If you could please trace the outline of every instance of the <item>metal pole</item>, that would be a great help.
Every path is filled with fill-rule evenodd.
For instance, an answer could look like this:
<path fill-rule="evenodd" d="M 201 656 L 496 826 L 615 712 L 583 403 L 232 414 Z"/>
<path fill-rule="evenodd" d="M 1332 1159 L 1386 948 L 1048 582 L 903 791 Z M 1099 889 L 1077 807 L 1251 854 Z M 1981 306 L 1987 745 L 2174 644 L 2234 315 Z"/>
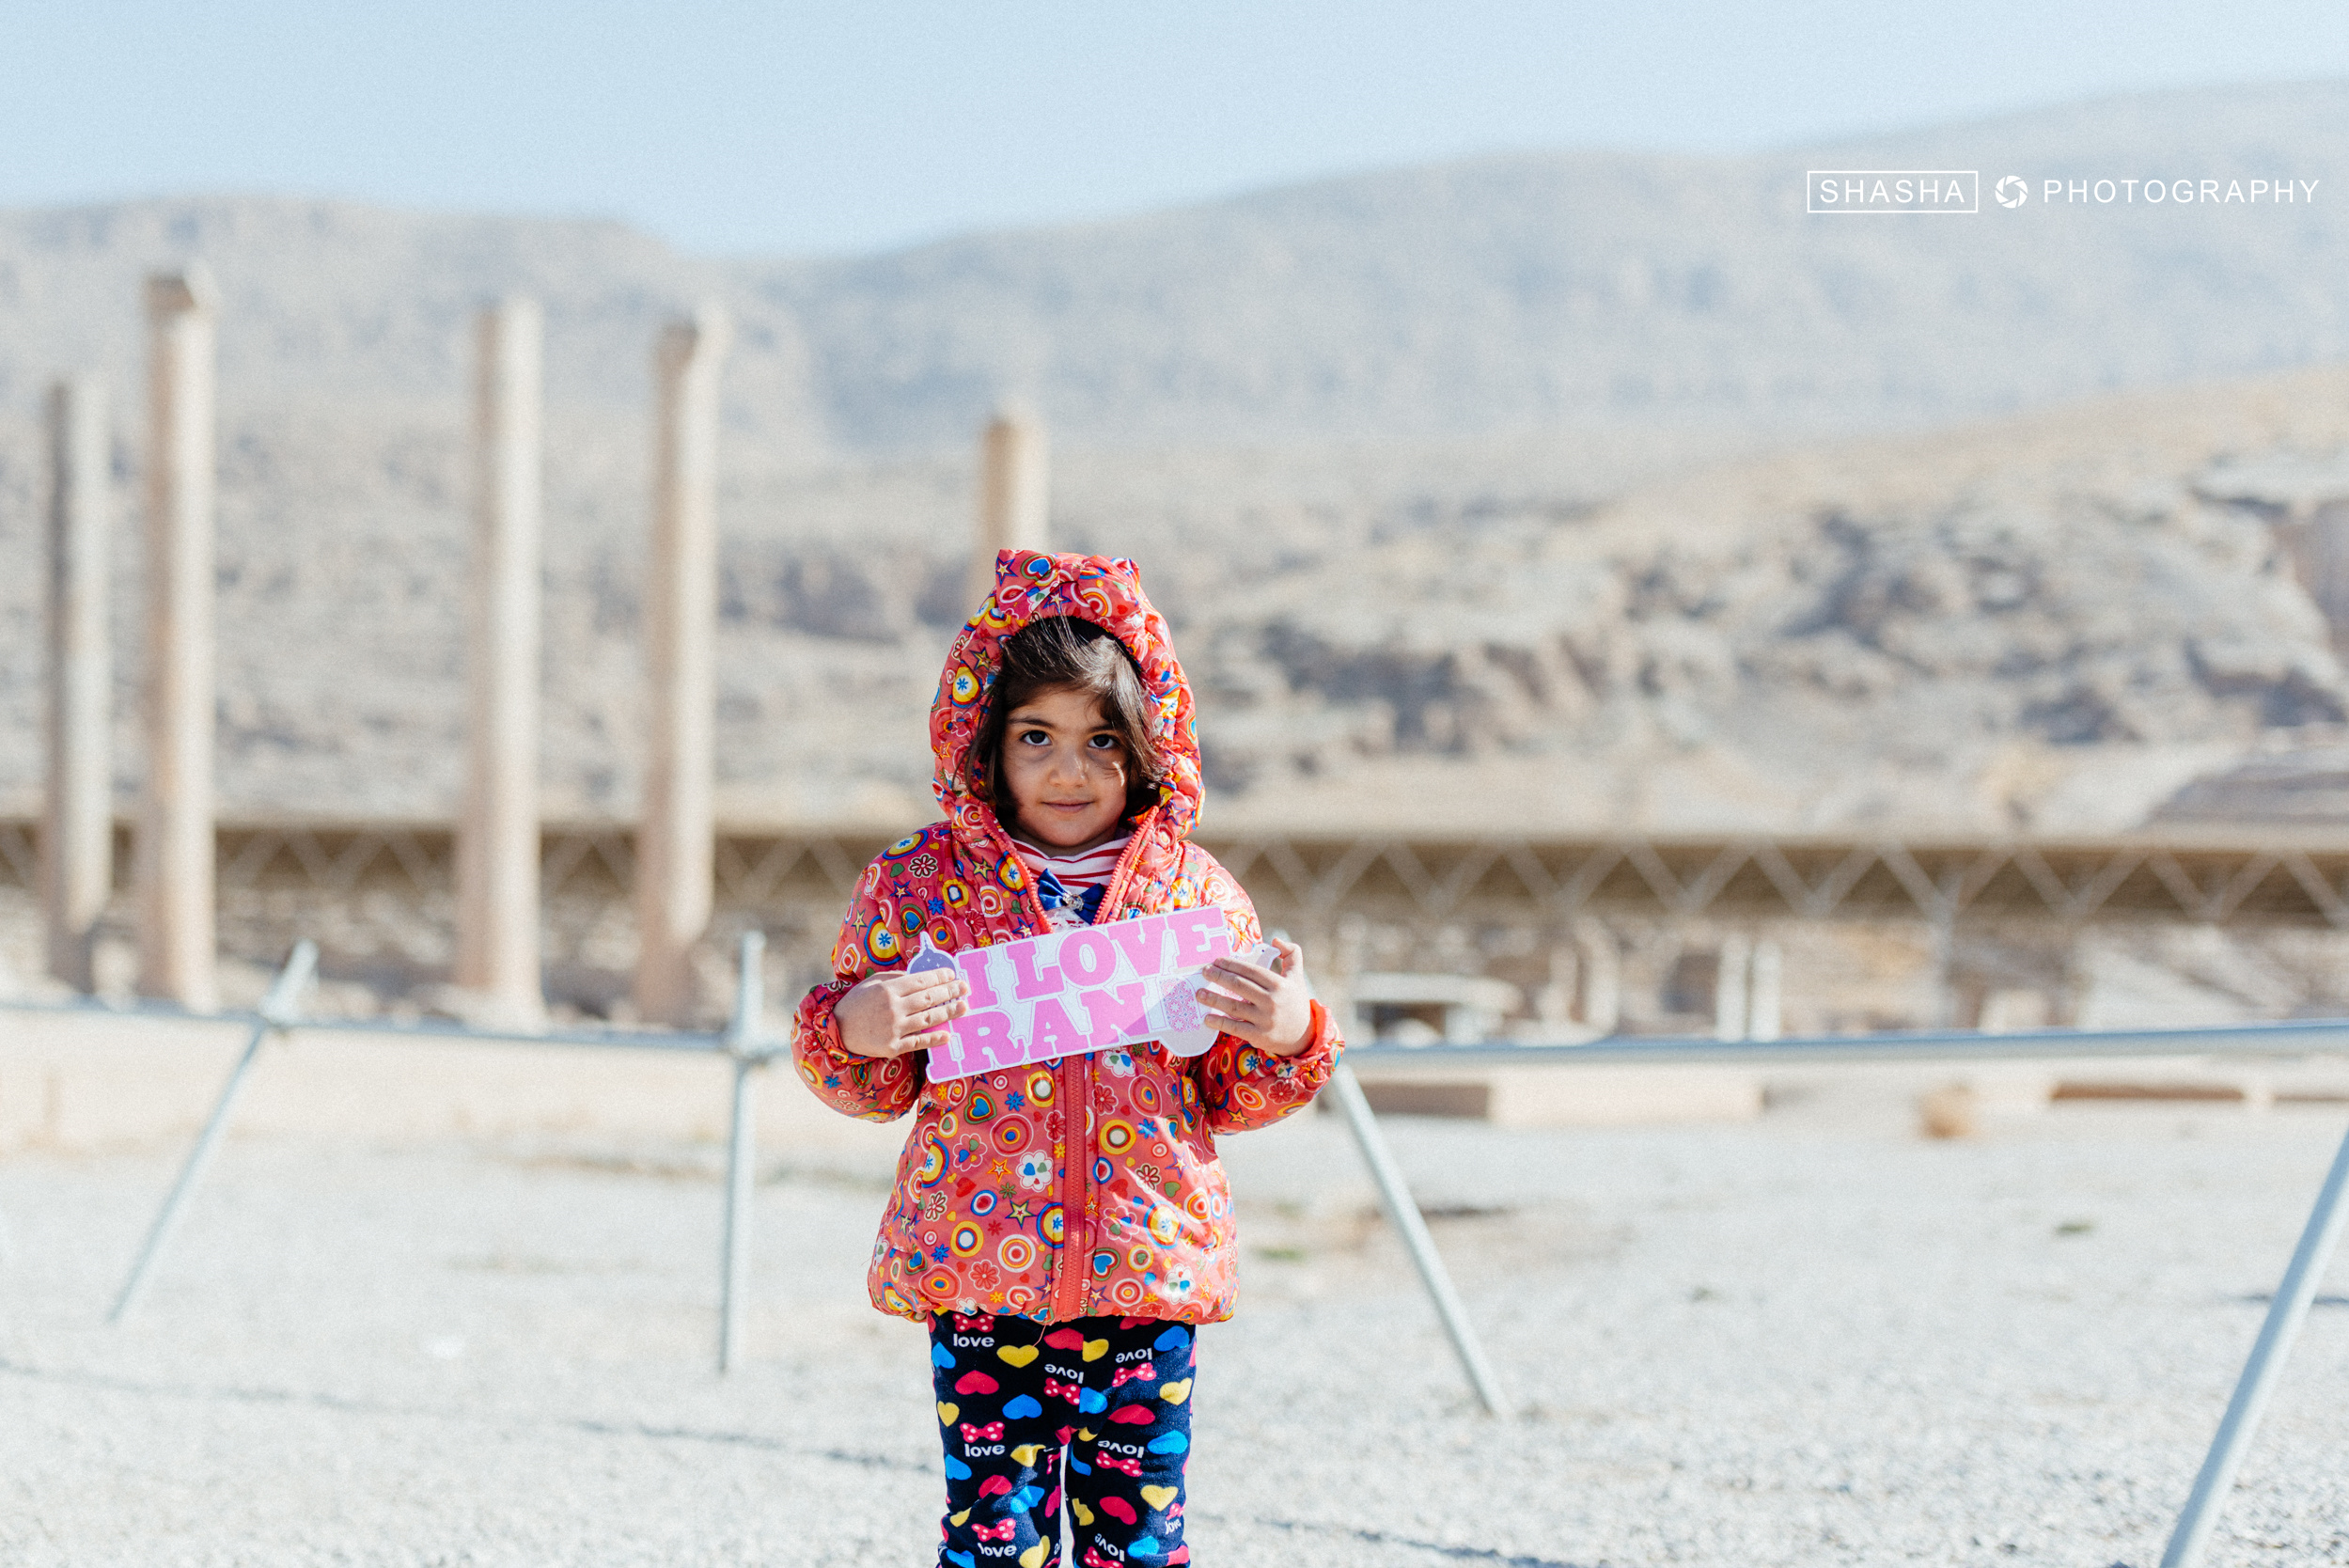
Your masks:
<path fill-rule="evenodd" d="M 739 1057 L 734 1063 L 733 1116 L 729 1152 L 718 1372 L 723 1374 L 729 1372 L 740 1358 L 742 1309 L 747 1294 L 748 1244 L 747 1230 L 755 1165 L 753 1136 L 756 1060 Z"/>
<path fill-rule="evenodd" d="M 1402 1235 L 1463 1368 L 1487 1412 L 1506 1418 L 1512 1408 L 1500 1389 L 1411 1192 L 1395 1162 L 1365 1096 L 1350 1067 L 1341 1063 L 1335 1069 L 1329 1088 L 1335 1092 L 1391 1218 Z"/>
<path fill-rule="evenodd" d="M 2317 1199 L 2163 1559 L 2160 1568 L 2193 1568 L 2199 1563 L 2240 1464 L 2320 1284 L 2343 1222 L 2342 1196 L 2349 1184 L 2349 1136 L 2345 1136 Z"/>
<path fill-rule="evenodd" d="M 735 1065 L 722 1260 L 720 1328 L 717 1363 L 719 1374 L 728 1374 L 740 1357 L 740 1311 L 747 1294 L 749 1214 L 755 1172 L 755 1073 L 766 1059 L 760 1047 L 763 1004 L 763 933 L 745 932 L 739 949 L 737 994 L 733 1019 L 726 1039 Z"/>
<path fill-rule="evenodd" d="M 306 939 L 299 941 L 262 1002 L 248 1043 L 229 1074 L 208 1121 L 155 1220 L 108 1318 L 109 1324 L 119 1324 L 139 1299 L 157 1256 L 178 1224 L 186 1204 L 200 1181 L 224 1133 L 231 1110 L 257 1053 L 266 1038 L 288 1027 L 295 1019 L 300 996 L 314 975 L 318 953 L 314 944 Z"/>

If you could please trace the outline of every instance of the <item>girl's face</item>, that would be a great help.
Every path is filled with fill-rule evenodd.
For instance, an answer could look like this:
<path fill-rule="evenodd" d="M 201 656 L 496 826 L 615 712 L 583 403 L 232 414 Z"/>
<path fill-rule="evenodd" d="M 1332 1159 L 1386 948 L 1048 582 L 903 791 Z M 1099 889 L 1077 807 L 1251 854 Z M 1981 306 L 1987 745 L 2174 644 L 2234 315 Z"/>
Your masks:
<path fill-rule="evenodd" d="M 1066 854 L 1085 851 L 1116 836 L 1125 813 L 1130 762 L 1116 732 L 1106 725 L 1098 698 L 1072 689 L 1040 691 L 1010 713 L 1004 729 L 999 765 L 1015 808 L 1014 820 L 1007 825 L 1014 834 L 1041 848 Z"/>

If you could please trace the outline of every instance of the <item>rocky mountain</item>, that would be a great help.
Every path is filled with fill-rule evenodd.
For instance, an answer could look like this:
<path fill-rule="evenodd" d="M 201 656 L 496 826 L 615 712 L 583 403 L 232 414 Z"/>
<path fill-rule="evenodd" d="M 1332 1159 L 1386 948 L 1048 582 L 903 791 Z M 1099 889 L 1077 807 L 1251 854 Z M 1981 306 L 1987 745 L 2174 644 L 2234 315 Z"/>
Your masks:
<path fill-rule="evenodd" d="M 845 439 L 912 447 L 958 438 L 996 389 L 1025 392 L 1078 438 L 1117 444 L 1449 434 L 1547 427 L 1708 425 L 1807 432 L 1934 423 L 2105 390 L 2310 363 L 2349 353 L 2349 287 L 2328 274 L 2345 230 L 2323 181 L 2349 175 L 2349 87 L 2324 85 L 2153 95 L 1752 159 L 1536 154 L 1364 176 L 1077 230 L 976 237 L 887 258 L 734 272 L 738 281 L 799 319 L 832 429 Z M 1969 217 L 1881 219 L 1807 215 L 1806 168 L 1977 168 L 1984 211 Z M 2120 201 L 2119 179 L 2313 180 L 2320 199 L 2288 208 Z M 1989 192 L 2007 172 L 2028 180 L 2034 199 L 2005 211 Z M 2082 184 L 2080 203 L 2044 201 L 2047 180 Z"/>
<path fill-rule="evenodd" d="M 2131 827 L 2188 779 L 2234 757 L 2263 734 L 2337 734 L 2349 704 L 2335 627 L 2310 595 L 2300 522 L 2235 479 L 2246 453 L 2336 476 L 2349 439 L 2349 373 L 2331 369 L 2185 391 L 2109 398 L 1923 436 L 1874 437 L 1717 465 L 1561 516 L 1528 507 L 1419 531 L 1262 583 L 1204 619 L 1212 758 L 1223 777 L 1285 811 L 1472 826 L 1506 798 L 1512 821 L 1571 826 L 1840 828 L 1862 824 L 2098 833 Z M 2320 512 L 2323 557 L 2341 551 L 2349 508 Z"/>
<path fill-rule="evenodd" d="M 440 816 L 457 792 L 471 312 L 509 289 L 546 301 L 550 386 L 546 773 L 551 808 L 599 816 L 633 807 L 649 349 L 659 320 L 704 295 L 728 303 L 739 336 L 727 373 L 721 769 L 735 815 L 902 820 L 924 810 L 920 713 L 953 622 L 971 507 L 970 437 L 996 398 L 1027 396 L 1056 432 L 1055 538 L 1141 558 L 1203 682 L 1221 811 L 1490 822 L 1496 799 L 1527 823 L 2116 824 L 2277 728 L 2337 722 L 2348 698 L 2291 518 L 2225 479 L 2249 461 L 2323 465 L 2349 445 L 2349 390 L 2334 371 L 2280 372 L 2349 355 L 2349 286 L 2334 171 L 2349 165 L 2349 86 L 2318 85 L 2127 99 L 1752 160 L 1534 154 L 1357 177 L 1084 227 L 972 237 L 885 257 L 763 261 L 691 259 L 613 224 L 407 213 L 310 201 L 217 197 L 0 215 L 0 808 L 26 807 L 39 775 L 39 393 L 60 368 L 98 369 L 118 396 L 122 709 L 133 697 L 140 274 L 200 256 L 222 284 L 222 788 L 231 809 Z M 2034 199 L 1965 217 L 1809 217 L 1804 168 L 1890 165 L 2020 173 Z M 2044 180 L 2314 180 L 2312 204 L 2046 202 Z"/>
<path fill-rule="evenodd" d="M 211 198 L 0 214 L 0 406 L 22 409 L 58 368 L 99 368 L 127 385 L 137 365 L 136 281 L 148 268 L 201 255 L 225 290 L 224 401 L 232 409 L 298 400 L 446 400 L 462 395 L 468 315 L 486 294 L 522 289 L 548 302 L 551 394 L 557 403 L 634 408 L 642 397 L 647 336 L 660 316 L 707 293 L 726 298 L 743 324 L 728 388 L 734 425 L 761 456 L 920 450 L 959 444 L 1000 396 L 1025 394 L 1070 440 L 1116 447 L 1453 435 L 1565 426 L 1721 423 L 1809 432 L 1944 421 L 2117 387 L 2277 368 L 2349 353 L 2349 283 L 2336 265 L 2349 171 L 2349 85 L 2149 94 L 1753 159 L 1700 159 L 1624 153 L 1529 154 L 1364 175 L 1079 227 L 979 235 L 873 258 L 724 262 L 685 257 L 616 224 L 397 212 L 330 202 Z M 2313 181 L 2314 200 L 2276 205 L 2033 200 L 1965 217 L 1884 221 L 1806 215 L 1806 167 L 1964 166 L 2044 183 L 2165 178 Z"/>

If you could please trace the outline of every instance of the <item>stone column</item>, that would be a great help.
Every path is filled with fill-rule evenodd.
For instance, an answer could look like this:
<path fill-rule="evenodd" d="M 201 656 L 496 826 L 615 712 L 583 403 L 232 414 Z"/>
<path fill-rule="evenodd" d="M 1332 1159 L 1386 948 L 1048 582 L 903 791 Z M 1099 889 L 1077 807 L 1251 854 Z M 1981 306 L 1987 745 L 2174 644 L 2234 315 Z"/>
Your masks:
<path fill-rule="evenodd" d="M 1747 1038 L 1751 945 L 1744 934 L 1732 933 L 1724 937 L 1717 958 L 1715 995 L 1715 1038 L 1728 1043 Z"/>
<path fill-rule="evenodd" d="M 476 527 L 469 583 L 467 783 L 457 838 L 457 941 L 453 980 L 485 1018 L 525 1024 L 543 1015 L 540 965 L 540 824 L 537 767 L 539 720 L 541 495 L 541 315 L 536 301 L 510 297 L 482 311 L 478 325 Z"/>
<path fill-rule="evenodd" d="M 1602 1036 L 1613 1034 L 1621 1026 L 1621 950 L 1611 931 L 1596 918 L 1586 918 L 1576 924 L 1580 964 L 1580 1022 Z"/>
<path fill-rule="evenodd" d="M 202 1011 L 217 1006 L 214 923 L 215 839 L 212 776 L 214 725 L 214 495 L 216 296 L 205 271 L 192 266 L 183 273 L 150 276 L 146 294 L 149 329 L 149 427 L 146 491 L 147 667 L 145 676 L 146 766 L 135 855 L 140 992 Z"/>
<path fill-rule="evenodd" d="M 698 1008 L 690 952 L 707 927 L 713 904 L 713 834 L 712 791 L 714 695 L 713 639 L 716 597 L 715 504 L 720 369 L 728 340 L 728 323 L 716 307 L 704 306 L 692 320 L 672 322 L 662 333 L 655 351 L 657 407 L 653 451 L 653 529 L 645 613 L 649 741 L 641 816 L 635 842 L 635 899 L 639 950 L 634 980 L 634 1006 L 645 1020 L 682 1025 L 692 1021 Z"/>
<path fill-rule="evenodd" d="M 1549 949 L 1546 983 L 1536 989 L 1533 998 L 1533 1014 L 1544 1027 L 1545 1036 L 1555 1036 L 1572 1027 L 1581 966 L 1576 950 L 1571 942 L 1553 941 Z"/>
<path fill-rule="evenodd" d="M 52 486 L 49 519 L 47 777 L 40 843 L 40 883 L 50 974 L 85 993 L 93 989 L 92 957 L 95 928 L 111 890 L 113 834 L 110 734 L 111 665 L 107 612 L 109 534 L 111 529 L 110 442 L 103 389 L 94 380 L 79 379 L 56 383 L 49 401 Z"/>
<path fill-rule="evenodd" d="M 1044 427 L 1032 411 L 1018 403 L 1006 403 L 990 423 L 983 436 L 977 536 L 968 572 L 965 599 L 973 614 L 993 590 L 997 552 L 1008 549 L 1041 550 L 1046 549 L 1049 494 L 1048 443 Z"/>
<path fill-rule="evenodd" d="M 1783 1029 L 1783 952 L 1778 941 L 1765 938 L 1755 942 L 1751 961 L 1751 981 L 1746 1039 L 1774 1043 L 1781 1038 Z"/>

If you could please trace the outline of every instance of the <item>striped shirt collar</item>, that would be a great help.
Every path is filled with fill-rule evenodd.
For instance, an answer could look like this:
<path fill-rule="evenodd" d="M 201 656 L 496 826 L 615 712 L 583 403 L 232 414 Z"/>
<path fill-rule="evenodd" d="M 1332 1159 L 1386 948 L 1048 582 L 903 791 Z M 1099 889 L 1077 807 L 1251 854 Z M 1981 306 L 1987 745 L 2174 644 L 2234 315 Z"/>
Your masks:
<path fill-rule="evenodd" d="M 1090 922 L 1098 911 L 1102 900 L 1132 835 L 1128 834 L 1081 852 L 1063 855 L 1014 839 L 1014 848 L 1024 865 L 1035 878 L 1049 918 L 1056 929 Z"/>

